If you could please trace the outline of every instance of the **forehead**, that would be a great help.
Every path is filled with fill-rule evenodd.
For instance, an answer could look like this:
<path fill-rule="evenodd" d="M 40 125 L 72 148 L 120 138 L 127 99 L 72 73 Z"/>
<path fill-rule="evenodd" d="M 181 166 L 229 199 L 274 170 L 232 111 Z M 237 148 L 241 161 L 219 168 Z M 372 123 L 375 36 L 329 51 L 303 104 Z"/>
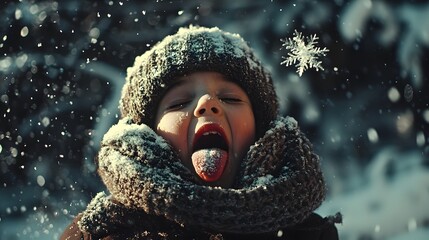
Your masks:
<path fill-rule="evenodd" d="M 231 81 L 222 74 L 215 72 L 194 72 L 196 73 L 189 74 L 178 78 L 174 80 L 174 81 L 168 89 L 167 93 L 175 90 L 189 90 L 203 88 L 207 88 L 219 90 L 233 90 L 240 91 L 247 95 L 241 87 L 235 83 Z"/>

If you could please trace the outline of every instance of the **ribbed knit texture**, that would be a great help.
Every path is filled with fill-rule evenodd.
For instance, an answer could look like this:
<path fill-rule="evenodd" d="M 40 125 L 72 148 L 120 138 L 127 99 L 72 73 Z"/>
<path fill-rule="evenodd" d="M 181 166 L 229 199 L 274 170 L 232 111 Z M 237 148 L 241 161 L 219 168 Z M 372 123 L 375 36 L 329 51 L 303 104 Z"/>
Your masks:
<path fill-rule="evenodd" d="M 183 166 L 169 144 L 146 125 L 133 124 L 130 119 L 124 119 L 110 129 L 104 137 L 99 155 L 99 173 L 115 201 L 119 204 L 112 205 L 111 200 L 103 194 L 99 194 L 87 208 L 80 222 L 80 229 L 96 235 L 106 233 L 115 228 L 115 224 L 106 224 L 112 222 L 111 217 L 116 215 L 117 221 L 125 223 L 131 219 L 126 215 L 114 214 L 120 206 L 131 211 L 139 211 L 147 216 L 156 216 L 175 222 L 180 226 L 205 229 L 212 231 L 236 233 L 258 233 L 275 231 L 301 222 L 320 205 L 325 195 L 325 186 L 319 164 L 319 159 L 313 152 L 309 142 L 300 131 L 294 118 L 279 118 L 270 125 L 270 129 L 252 146 L 243 162 L 234 187 L 229 189 L 198 185 L 189 170 Z M 140 223 L 149 224 L 147 220 Z"/>

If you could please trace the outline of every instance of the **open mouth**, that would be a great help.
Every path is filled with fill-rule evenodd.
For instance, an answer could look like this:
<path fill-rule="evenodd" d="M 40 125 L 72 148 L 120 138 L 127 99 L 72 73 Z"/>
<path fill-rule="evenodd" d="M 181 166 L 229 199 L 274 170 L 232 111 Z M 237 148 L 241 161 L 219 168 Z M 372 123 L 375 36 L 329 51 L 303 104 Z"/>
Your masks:
<path fill-rule="evenodd" d="M 226 165 L 228 161 L 228 142 L 225 134 L 223 129 L 219 125 L 215 124 L 206 124 L 199 128 L 194 138 L 192 152 L 193 150 L 192 159 L 192 163 L 194 167 L 195 171 L 199 177 L 205 181 L 210 182 L 218 180 L 222 175 L 224 171 Z"/>
<path fill-rule="evenodd" d="M 228 151 L 228 145 L 226 137 L 223 130 L 219 125 L 215 124 L 206 124 L 199 129 L 195 135 L 195 137 L 193 143 L 193 152 L 203 149 L 209 149 L 216 148 Z"/>

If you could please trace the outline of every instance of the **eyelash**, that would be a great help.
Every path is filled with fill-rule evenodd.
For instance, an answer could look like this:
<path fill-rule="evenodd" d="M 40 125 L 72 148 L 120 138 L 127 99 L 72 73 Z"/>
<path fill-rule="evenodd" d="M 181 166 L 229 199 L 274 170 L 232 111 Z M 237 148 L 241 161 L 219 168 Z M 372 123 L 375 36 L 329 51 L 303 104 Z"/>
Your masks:
<path fill-rule="evenodd" d="M 226 98 L 220 98 L 221 101 L 227 103 L 233 103 L 231 104 L 235 103 L 239 103 L 243 101 L 242 100 L 238 98 L 228 97 L 224 97 Z"/>
<path fill-rule="evenodd" d="M 168 111 L 175 110 L 179 110 L 183 108 L 192 101 L 182 101 L 184 102 L 180 102 L 174 103 L 167 107 L 166 110 L 170 110 Z"/>
<path fill-rule="evenodd" d="M 192 101 L 191 100 L 187 100 L 185 101 L 174 103 L 167 107 L 166 110 L 170 111 L 175 110 L 179 110 L 183 108 L 188 104 Z M 223 98 L 219 98 L 221 102 L 232 104 L 238 103 L 242 102 L 242 100 L 238 98 L 229 97 L 225 97 Z"/>

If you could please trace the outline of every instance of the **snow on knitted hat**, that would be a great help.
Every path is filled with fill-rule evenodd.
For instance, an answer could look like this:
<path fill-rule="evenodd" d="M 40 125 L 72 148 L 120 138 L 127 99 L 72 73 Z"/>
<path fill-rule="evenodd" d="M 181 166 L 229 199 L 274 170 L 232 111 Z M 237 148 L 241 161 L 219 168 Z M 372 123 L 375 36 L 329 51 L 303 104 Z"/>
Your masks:
<path fill-rule="evenodd" d="M 142 55 L 136 58 L 133 66 L 127 69 L 127 75 L 120 102 L 121 117 L 129 117 L 137 124 L 143 123 L 153 128 L 158 105 L 169 88 L 178 77 L 198 71 L 212 71 L 221 73 L 228 79 L 239 85 L 247 94 L 252 104 L 256 125 L 257 136 L 261 136 L 269 127 L 269 123 L 276 118 L 278 111 L 278 103 L 271 77 L 261 64 L 245 41 L 238 34 L 234 34 L 223 31 L 216 27 L 211 28 L 192 26 L 185 28 L 180 28 L 177 33 L 166 37 Z"/>

